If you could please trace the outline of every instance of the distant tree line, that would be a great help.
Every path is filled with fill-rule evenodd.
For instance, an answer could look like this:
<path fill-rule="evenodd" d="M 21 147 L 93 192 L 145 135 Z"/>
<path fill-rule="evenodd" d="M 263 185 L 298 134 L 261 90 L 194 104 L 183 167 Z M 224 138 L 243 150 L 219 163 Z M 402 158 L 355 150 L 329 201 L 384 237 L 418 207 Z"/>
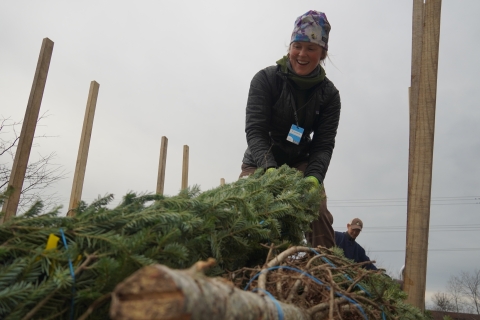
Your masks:
<path fill-rule="evenodd" d="M 480 269 L 475 269 L 472 273 L 463 271 L 456 275 L 451 276 L 447 284 L 446 292 L 436 292 L 432 298 L 433 310 L 451 312 L 475 313 L 480 315 Z"/>

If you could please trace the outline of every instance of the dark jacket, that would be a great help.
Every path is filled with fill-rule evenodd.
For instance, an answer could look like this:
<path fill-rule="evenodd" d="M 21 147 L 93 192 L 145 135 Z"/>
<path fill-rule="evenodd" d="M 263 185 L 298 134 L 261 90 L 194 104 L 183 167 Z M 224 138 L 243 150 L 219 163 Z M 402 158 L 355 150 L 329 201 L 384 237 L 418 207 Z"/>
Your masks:
<path fill-rule="evenodd" d="M 267 168 L 280 166 L 284 164 L 291 165 L 308 160 L 308 165 L 304 176 L 314 176 L 323 183 L 332 155 L 339 121 L 341 103 L 339 93 L 331 81 L 327 77 L 315 87 L 305 106 L 305 121 L 299 125 L 305 130 L 299 146 L 286 140 L 291 127 L 295 122 L 294 112 L 295 104 L 292 93 L 293 89 L 286 76 L 278 65 L 265 68 L 257 73 L 251 82 L 246 110 L 246 135 L 248 147 L 244 154 L 243 163 L 251 166 Z M 314 137 L 310 138 L 312 132 Z"/>
<path fill-rule="evenodd" d="M 365 254 L 365 250 L 352 238 L 350 236 L 347 232 L 341 232 L 335 231 L 335 242 L 337 247 L 342 248 L 346 257 L 353 260 L 358 263 L 361 262 L 370 261 L 370 258 Z M 371 270 L 377 270 L 374 264 L 367 264 L 364 268 Z"/>

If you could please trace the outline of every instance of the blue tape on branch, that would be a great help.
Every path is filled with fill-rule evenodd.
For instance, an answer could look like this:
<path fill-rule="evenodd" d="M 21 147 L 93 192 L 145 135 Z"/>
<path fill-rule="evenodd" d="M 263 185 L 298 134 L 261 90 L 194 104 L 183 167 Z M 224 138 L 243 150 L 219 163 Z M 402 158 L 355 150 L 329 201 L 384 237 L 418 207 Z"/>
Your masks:
<path fill-rule="evenodd" d="M 74 308 L 75 288 L 75 275 L 71 258 L 70 256 L 68 260 L 69 263 L 70 273 L 72 277 L 73 281 L 72 290 L 71 309 L 70 315 L 70 319 L 73 320 L 74 318 Z M 60 228 L 61 237 L 66 250 L 68 250 L 68 246 L 65 235 L 62 228 Z"/>
<path fill-rule="evenodd" d="M 295 268 L 287 266 L 276 266 L 263 270 L 255 275 L 247 284 L 244 290 L 247 290 L 250 285 L 262 272 L 267 271 L 279 269 L 285 269 L 297 272 L 309 278 L 315 282 L 316 283 L 325 286 L 327 290 L 331 290 L 331 288 L 315 277 L 308 273 L 302 270 Z M 340 293 L 336 292 L 335 291 L 335 295 L 339 297 L 343 298 L 354 305 L 361 313 L 364 318 L 364 319 L 368 320 L 368 318 L 363 309 L 356 301 Z"/>
<path fill-rule="evenodd" d="M 258 291 L 262 291 L 263 292 L 273 301 L 277 308 L 278 316 L 278 320 L 283 320 L 284 318 L 283 310 L 281 307 L 279 302 L 278 301 L 272 294 L 265 290 L 259 288 L 255 288 L 252 292 Z"/>

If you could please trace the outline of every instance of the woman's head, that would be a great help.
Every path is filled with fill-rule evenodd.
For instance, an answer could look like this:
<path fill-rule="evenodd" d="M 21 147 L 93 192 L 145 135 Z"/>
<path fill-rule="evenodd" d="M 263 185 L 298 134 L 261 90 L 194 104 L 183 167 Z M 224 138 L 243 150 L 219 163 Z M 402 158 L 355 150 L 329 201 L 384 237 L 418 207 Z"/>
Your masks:
<path fill-rule="evenodd" d="M 297 41 L 291 43 L 289 49 L 288 56 L 291 66 L 293 70 L 297 75 L 304 76 L 310 74 L 319 65 L 321 61 L 325 59 L 327 55 L 327 51 L 322 47 L 315 43 L 309 42 Z"/>
<path fill-rule="evenodd" d="M 294 71 L 299 75 L 307 75 L 313 71 L 319 63 L 327 57 L 328 43 L 329 34 L 331 27 L 324 13 L 312 10 L 311 10 L 296 19 L 293 31 L 291 37 L 291 42 L 289 48 L 289 55 L 290 63 Z"/>

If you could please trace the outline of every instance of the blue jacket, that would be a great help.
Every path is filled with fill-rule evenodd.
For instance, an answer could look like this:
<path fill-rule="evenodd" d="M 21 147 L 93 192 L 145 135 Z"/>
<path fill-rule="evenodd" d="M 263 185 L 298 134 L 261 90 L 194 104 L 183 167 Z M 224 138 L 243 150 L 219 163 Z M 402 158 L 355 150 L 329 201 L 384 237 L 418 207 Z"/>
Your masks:
<path fill-rule="evenodd" d="M 353 260 L 358 263 L 368 261 L 371 259 L 365 254 L 365 250 L 354 239 L 350 237 L 347 232 L 341 232 L 335 231 L 335 242 L 337 247 L 342 248 L 346 257 Z M 367 264 L 364 268 L 371 270 L 377 270 L 374 264 Z"/>

